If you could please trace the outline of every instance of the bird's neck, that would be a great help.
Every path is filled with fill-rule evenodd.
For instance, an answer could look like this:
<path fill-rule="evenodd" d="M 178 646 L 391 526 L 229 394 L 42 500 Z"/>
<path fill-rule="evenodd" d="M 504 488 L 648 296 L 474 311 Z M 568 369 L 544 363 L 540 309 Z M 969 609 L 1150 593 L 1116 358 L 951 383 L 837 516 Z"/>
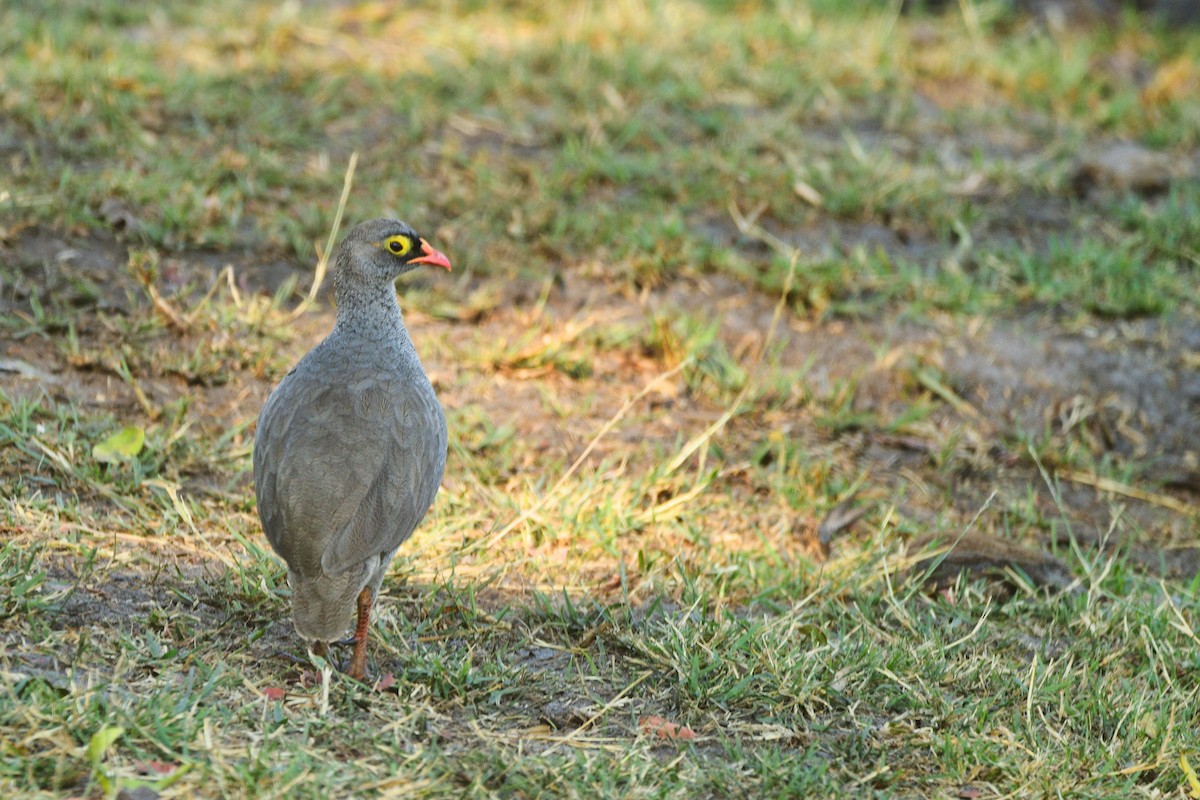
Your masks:
<path fill-rule="evenodd" d="M 339 283 L 335 286 L 335 300 L 337 305 L 336 332 L 372 340 L 384 340 L 399 336 L 404 339 L 407 335 L 393 283 L 387 282 L 368 285 Z"/>

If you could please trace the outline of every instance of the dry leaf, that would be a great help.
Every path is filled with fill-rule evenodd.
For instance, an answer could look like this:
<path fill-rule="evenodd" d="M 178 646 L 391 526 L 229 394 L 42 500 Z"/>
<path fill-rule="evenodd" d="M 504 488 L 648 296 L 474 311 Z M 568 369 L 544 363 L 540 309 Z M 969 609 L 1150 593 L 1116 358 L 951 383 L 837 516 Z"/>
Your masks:
<path fill-rule="evenodd" d="M 622 584 L 622 579 L 620 574 L 613 574 L 606 580 L 597 587 L 599 591 L 606 592 L 614 591 L 620 588 Z"/>
<path fill-rule="evenodd" d="M 694 740 L 698 735 L 690 727 L 670 721 L 663 717 L 655 715 L 644 717 L 639 721 L 639 726 L 645 734 L 669 740 Z"/>

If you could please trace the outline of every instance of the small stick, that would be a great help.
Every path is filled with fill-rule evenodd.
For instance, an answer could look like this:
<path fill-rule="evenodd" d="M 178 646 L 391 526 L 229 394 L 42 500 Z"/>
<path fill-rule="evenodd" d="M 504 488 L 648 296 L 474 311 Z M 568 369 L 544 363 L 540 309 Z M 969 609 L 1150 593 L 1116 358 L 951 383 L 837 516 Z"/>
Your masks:
<path fill-rule="evenodd" d="M 326 275 L 329 256 L 333 249 L 343 216 L 352 184 L 358 158 L 358 154 L 356 150 L 351 155 L 345 175 L 342 192 L 331 229 L 324 250 L 320 252 L 315 271 L 313 283 L 306 298 L 293 311 L 288 319 L 294 319 L 306 311 L 313 303 Z"/>
<path fill-rule="evenodd" d="M 1200 508 L 1188 504 L 1169 496 L 1145 491 L 1111 479 L 1071 470 L 1058 470 L 1057 475 L 1075 483 L 1092 486 L 1100 490 L 1129 497 L 1176 511 L 1181 514 L 1188 515 L 1196 513 Z"/>

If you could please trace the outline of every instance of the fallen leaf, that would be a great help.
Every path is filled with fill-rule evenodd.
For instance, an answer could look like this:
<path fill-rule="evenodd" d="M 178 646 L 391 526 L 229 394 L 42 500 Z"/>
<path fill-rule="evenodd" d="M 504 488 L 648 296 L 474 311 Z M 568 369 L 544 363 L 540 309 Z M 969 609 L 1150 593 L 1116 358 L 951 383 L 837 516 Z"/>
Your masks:
<path fill-rule="evenodd" d="M 598 586 L 599 591 L 615 591 L 621 587 L 622 579 L 620 574 L 613 574 L 605 581 Z"/>
<path fill-rule="evenodd" d="M 690 727 L 673 722 L 661 716 L 651 715 L 640 719 L 639 725 L 643 732 L 650 735 L 669 740 L 691 740 L 697 738 L 697 734 Z"/>
<path fill-rule="evenodd" d="M 144 431 L 138 426 L 126 426 L 93 447 L 92 455 L 95 460 L 102 463 L 115 463 L 134 459 L 142 450 L 145 438 Z"/>
<path fill-rule="evenodd" d="M 267 687 L 262 690 L 263 696 L 270 700 L 274 700 L 276 701 L 281 700 L 285 697 L 286 693 L 284 689 L 277 687 Z"/>
<path fill-rule="evenodd" d="M 392 673 L 385 673 L 376 683 L 374 687 L 376 691 L 381 692 L 388 690 L 396 685 L 396 681 Z"/>

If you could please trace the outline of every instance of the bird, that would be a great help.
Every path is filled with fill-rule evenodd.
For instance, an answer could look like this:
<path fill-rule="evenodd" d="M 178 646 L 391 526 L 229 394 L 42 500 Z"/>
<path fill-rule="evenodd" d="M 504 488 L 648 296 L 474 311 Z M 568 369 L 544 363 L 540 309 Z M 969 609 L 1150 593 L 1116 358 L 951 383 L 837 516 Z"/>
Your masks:
<path fill-rule="evenodd" d="M 354 623 L 354 649 L 346 675 L 365 681 L 369 618 L 384 576 L 398 548 L 410 537 L 434 502 L 445 469 L 448 435 L 445 415 L 405 326 L 394 283 L 399 276 L 427 264 L 451 271 L 450 260 L 403 221 L 377 218 L 353 227 L 333 254 L 336 320 L 331 332 L 291 369 L 268 396 L 258 418 L 253 451 L 253 473 L 259 518 L 270 546 L 286 562 L 295 630 L 317 656 L 328 657 L 328 643 L 342 639 Z"/>

